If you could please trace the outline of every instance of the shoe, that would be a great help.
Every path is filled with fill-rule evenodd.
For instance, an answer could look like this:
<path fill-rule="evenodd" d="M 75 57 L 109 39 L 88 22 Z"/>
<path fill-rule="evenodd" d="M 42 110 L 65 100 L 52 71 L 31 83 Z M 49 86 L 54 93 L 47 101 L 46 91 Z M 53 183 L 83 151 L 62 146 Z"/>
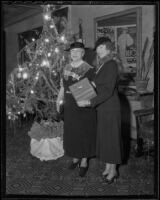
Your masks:
<path fill-rule="evenodd" d="M 109 173 L 108 173 L 104 175 L 102 173 L 102 178 L 105 180 Z"/>
<path fill-rule="evenodd" d="M 80 165 L 79 175 L 80 177 L 84 177 L 88 170 L 88 165 L 85 167 L 81 167 Z"/>
<path fill-rule="evenodd" d="M 108 171 L 106 174 L 103 174 L 102 172 L 102 177 L 107 177 L 109 173 Z"/>
<path fill-rule="evenodd" d="M 107 185 L 114 183 L 112 182 L 117 182 L 118 176 L 118 174 L 115 175 L 110 179 L 105 178 L 104 182 L 105 180 L 105 183 L 109 184 Z"/>
<path fill-rule="evenodd" d="M 71 161 L 73 162 L 69 165 L 68 169 L 72 170 L 76 168 L 76 167 L 80 165 L 80 160 L 77 162 L 75 162 Z"/>
<path fill-rule="evenodd" d="M 89 166 L 89 160 L 87 160 L 87 166 L 86 167 L 80 166 L 79 169 L 79 175 L 80 177 L 84 177 L 88 170 Z"/>

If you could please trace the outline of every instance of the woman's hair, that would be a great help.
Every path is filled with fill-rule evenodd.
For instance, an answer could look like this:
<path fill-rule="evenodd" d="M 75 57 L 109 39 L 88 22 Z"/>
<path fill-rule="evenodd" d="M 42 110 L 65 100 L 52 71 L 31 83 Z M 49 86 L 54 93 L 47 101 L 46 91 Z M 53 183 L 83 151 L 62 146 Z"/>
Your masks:
<path fill-rule="evenodd" d="M 96 50 L 96 48 L 100 45 L 105 45 L 107 49 L 112 51 L 113 49 L 113 45 L 110 38 L 108 37 L 100 37 L 96 42 L 94 50 Z"/>
<path fill-rule="evenodd" d="M 111 41 L 107 41 L 103 43 L 106 47 L 106 49 L 111 50 L 109 51 L 113 51 L 113 45 Z"/>
<path fill-rule="evenodd" d="M 85 53 L 85 49 L 82 49 L 82 59 L 84 57 Z"/>

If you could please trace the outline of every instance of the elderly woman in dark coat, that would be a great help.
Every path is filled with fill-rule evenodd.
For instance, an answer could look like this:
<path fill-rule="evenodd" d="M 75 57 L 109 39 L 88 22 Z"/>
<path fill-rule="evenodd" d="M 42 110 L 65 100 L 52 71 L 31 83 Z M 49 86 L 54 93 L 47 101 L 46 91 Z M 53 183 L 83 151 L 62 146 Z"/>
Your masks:
<path fill-rule="evenodd" d="M 88 169 L 89 165 L 89 158 L 94 157 L 96 153 L 96 110 L 90 107 L 82 108 L 78 107 L 78 106 L 69 88 L 72 85 L 76 83 L 84 78 L 88 78 L 91 82 L 95 75 L 95 71 L 94 67 L 93 67 L 83 60 L 84 52 L 85 54 L 85 50 L 84 43 L 76 42 L 71 44 L 69 49 L 71 58 L 71 63 L 67 64 L 64 68 L 63 74 L 63 78 L 60 91 L 57 100 L 57 110 L 59 113 L 61 101 L 64 103 L 64 126 L 63 145 L 65 154 L 73 158 L 73 160 L 68 169 L 74 169 L 79 165 L 79 176 L 84 177 Z"/>
<path fill-rule="evenodd" d="M 110 184 L 115 181 L 118 176 L 117 168 L 117 164 L 120 164 L 122 160 L 121 151 L 122 153 L 121 132 L 121 114 L 120 103 L 117 90 L 118 68 L 116 61 L 114 61 L 111 52 L 112 44 L 109 38 L 104 38 L 100 38 L 96 43 L 95 47 L 97 55 L 100 60 L 100 65 L 96 72 L 95 81 L 96 88 L 97 92 L 97 96 L 90 101 L 83 101 L 79 102 L 81 107 L 89 106 L 96 107 L 97 111 L 97 157 L 102 161 L 106 163 L 105 169 L 102 175 L 107 183 Z"/>

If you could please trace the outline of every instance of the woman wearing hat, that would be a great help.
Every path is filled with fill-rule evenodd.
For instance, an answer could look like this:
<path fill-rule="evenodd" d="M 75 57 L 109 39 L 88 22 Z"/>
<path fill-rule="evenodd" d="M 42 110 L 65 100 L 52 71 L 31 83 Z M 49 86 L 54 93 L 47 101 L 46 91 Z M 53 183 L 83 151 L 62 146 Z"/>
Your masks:
<path fill-rule="evenodd" d="M 102 161 L 106 163 L 105 169 L 102 175 L 107 183 L 110 184 L 115 181 L 118 175 L 117 170 L 117 164 L 120 164 L 122 159 L 121 154 L 121 133 L 120 135 L 121 129 L 121 118 L 120 103 L 117 90 L 118 68 L 117 63 L 112 59 L 113 57 L 111 53 L 112 51 L 112 44 L 109 38 L 102 37 L 97 40 L 95 47 L 96 52 L 98 57 L 100 61 L 100 65 L 96 72 L 95 80 L 94 81 L 96 86 L 97 92 L 97 96 L 89 101 L 83 101 L 79 103 L 81 107 L 89 106 L 97 108 L 97 151 L 96 153 L 98 158 Z"/>
<path fill-rule="evenodd" d="M 82 60 L 85 52 L 84 43 L 76 42 L 71 45 L 69 49 L 71 58 L 71 63 L 65 66 L 63 73 L 63 78 L 61 88 L 57 100 L 57 109 L 59 112 L 61 102 L 64 101 L 64 126 L 63 145 L 65 153 L 69 156 L 73 158 L 72 162 L 69 167 L 69 169 L 73 169 L 79 166 L 79 174 L 81 177 L 85 175 L 88 169 L 88 158 L 95 156 L 96 152 L 95 153 L 96 145 L 96 110 L 90 107 L 83 108 L 79 108 L 68 87 L 86 77 L 91 81 L 93 80 L 93 76 L 95 76 L 95 69 L 86 62 Z"/>

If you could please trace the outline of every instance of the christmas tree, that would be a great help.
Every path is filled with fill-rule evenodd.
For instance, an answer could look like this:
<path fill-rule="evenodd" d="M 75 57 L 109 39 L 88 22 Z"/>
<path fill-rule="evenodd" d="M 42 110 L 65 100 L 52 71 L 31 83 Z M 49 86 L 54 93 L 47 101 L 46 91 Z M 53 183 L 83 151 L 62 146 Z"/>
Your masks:
<path fill-rule="evenodd" d="M 36 118 L 34 119 L 43 119 L 47 120 L 50 119 L 53 121 L 56 119 L 57 115 L 55 103 L 60 86 L 60 81 L 64 65 L 69 62 L 69 58 L 68 54 L 65 50 L 69 45 L 72 41 L 71 37 L 72 38 L 65 19 L 64 19 L 63 23 L 65 26 L 64 30 L 60 34 L 57 30 L 54 20 L 51 15 L 53 10 L 55 9 L 55 5 L 43 5 L 43 28 L 41 33 L 39 39 L 38 39 L 27 44 L 17 55 L 17 66 L 10 75 L 7 85 L 6 102 L 6 112 L 8 116 L 8 119 L 13 120 L 17 119 L 19 115 L 23 115 L 25 117 L 27 113 L 34 113 Z"/>

